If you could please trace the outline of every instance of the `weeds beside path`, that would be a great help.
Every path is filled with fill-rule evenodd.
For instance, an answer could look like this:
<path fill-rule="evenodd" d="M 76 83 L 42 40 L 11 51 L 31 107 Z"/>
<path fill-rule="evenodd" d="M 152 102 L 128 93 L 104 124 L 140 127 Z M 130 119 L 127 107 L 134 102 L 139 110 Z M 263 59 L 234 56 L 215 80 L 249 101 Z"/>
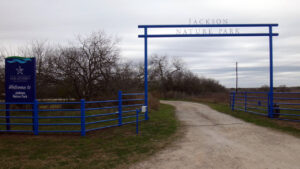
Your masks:
<path fill-rule="evenodd" d="M 229 105 L 228 104 L 216 102 L 216 100 L 213 101 L 215 102 L 210 102 L 205 99 L 193 98 L 190 98 L 186 99 L 182 99 L 184 100 L 176 99 L 166 99 L 169 100 L 187 101 L 205 104 L 215 110 L 232 116 L 243 120 L 244 121 L 249 122 L 255 124 L 259 126 L 267 127 L 272 129 L 287 133 L 297 137 L 300 138 L 300 123 L 298 122 L 285 121 L 274 119 L 272 119 L 265 117 L 257 115 L 242 111 L 237 111 L 239 110 L 232 111 Z"/>
<path fill-rule="evenodd" d="M 228 114 L 232 116 L 257 125 L 270 128 L 284 132 L 285 132 L 300 138 L 300 124 L 299 122 L 279 121 L 281 120 L 272 119 L 249 113 L 241 111 L 236 111 L 238 110 L 232 111 L 228 105 L 219 103 L 203 103 L 218 111 L 223 113 Z"/>

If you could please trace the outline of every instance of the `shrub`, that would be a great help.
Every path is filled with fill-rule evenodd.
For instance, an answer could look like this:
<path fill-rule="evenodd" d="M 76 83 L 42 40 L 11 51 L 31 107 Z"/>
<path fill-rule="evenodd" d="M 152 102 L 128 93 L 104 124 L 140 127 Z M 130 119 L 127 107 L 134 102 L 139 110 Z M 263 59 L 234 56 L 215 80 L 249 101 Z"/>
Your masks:
<path fill-rule="evenodd" d="M 150 109 L 158 110 L 159 108 L 160 103 L 159 102 L 158 98 L 154 97 L 150 92 L 148 95 L 148 105 Z"/>

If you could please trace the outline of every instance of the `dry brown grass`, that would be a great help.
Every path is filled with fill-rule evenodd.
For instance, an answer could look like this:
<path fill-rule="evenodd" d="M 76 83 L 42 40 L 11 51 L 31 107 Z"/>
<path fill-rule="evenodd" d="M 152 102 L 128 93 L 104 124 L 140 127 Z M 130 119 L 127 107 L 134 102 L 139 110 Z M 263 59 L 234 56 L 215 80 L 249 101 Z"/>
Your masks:
<path fill-rule="evenodd" d="M 159 104 L 159 99 L 156 97 L 151 94 L 153 93 L 149 93 L 148 98 L 148 104 L 150 109 L 158 110 L 159 108 L 160 102 Z"/>

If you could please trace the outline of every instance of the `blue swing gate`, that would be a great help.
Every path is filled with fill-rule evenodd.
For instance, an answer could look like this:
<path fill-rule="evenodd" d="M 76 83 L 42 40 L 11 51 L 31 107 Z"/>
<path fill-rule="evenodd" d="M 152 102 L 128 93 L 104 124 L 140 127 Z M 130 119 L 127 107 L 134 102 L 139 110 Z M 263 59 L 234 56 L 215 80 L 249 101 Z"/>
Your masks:
<path fill-rule="evenodd" d="M 271 105 L 271 98 L 269 92 L 241 92 L 243 91 L 237 92 L 230 92 L 230 106 L 232 111 L 236 110 L 250 113 L 275 119 L 289 121 L 300 122 L 300 92 L 273 92 L 273 102 Z M 270 111 L 271 108 L 274 111 Z"/>
<path fill-rule="evenodd" d="M 39 135 L 39 133 L 80 133 L 83 137 L 88 132 L 115 126 L 120 126 L 133 123 L 137 123 L 145 120 L 148 116 L 147 112 L 141 110 L 144 105 L 144 93 L 124 93 L 121 91 L 118 92 L 118 99 L 114 100 L 94 101 L 87 101 L 83 99 L 79 101 L 67 102 L 44 102 L 38 101 L 22 103 L 18 102 L 1 102 L 0 105 L 0 132 L 27 133 L 32 133 L 35 135 Z M 8 117 L 6 112 L 10 112 Z M 136 131 L 138 134 L 138 127 Z"/>

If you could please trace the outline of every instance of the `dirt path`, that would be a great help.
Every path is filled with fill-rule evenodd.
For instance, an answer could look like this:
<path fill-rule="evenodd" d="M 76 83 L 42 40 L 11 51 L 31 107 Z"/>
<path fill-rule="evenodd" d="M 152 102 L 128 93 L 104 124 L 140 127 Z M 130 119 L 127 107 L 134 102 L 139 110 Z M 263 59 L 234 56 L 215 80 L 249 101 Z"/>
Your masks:
<path fill-rule="evenodd" d="M 250 124 L 240 120 L 213 110 L 207 106 L 202 104 L 178 101 L 164 101 L 162 102 L 175 106 L 177 115 L 185 127 L 184 136 L 173 145 L 146 160 L 131 167 L 137 169 L 223 169 L 300 169 L 300 139 L 286 134 Z"/>

